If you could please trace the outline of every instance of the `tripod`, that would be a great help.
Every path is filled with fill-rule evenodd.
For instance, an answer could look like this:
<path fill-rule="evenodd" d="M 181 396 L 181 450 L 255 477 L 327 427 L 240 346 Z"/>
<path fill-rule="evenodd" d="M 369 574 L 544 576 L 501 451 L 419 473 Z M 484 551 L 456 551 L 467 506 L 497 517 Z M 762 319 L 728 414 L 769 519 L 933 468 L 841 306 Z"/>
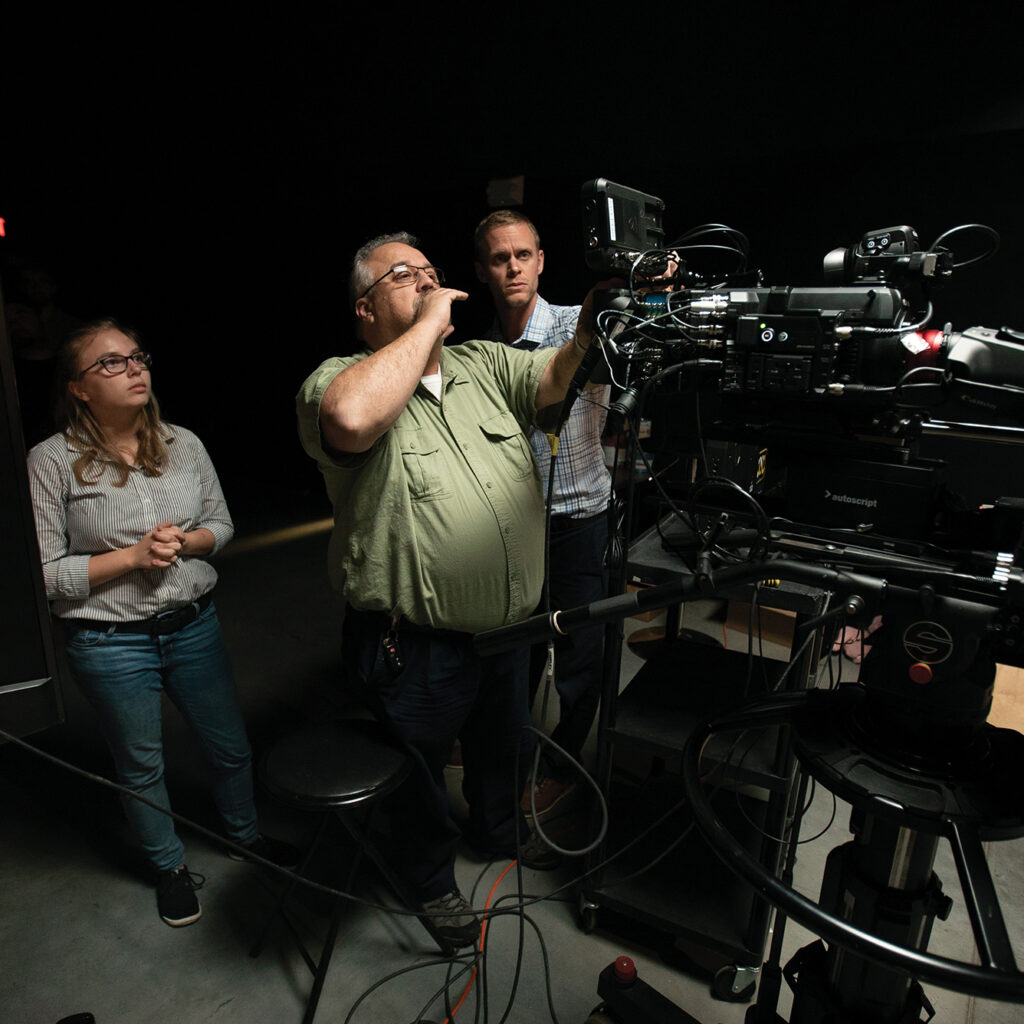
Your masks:
<path fill-rule="evenodd" d="M 1024 1003 L 1024 976 L 1017 969 L 982 846 L 983 840 L 1024 836 L 1024 804 L 1017 793 L 1024 764 L 1024 738 L 1016 732 L 982 725 L 965 744 L 963 722 L 950 726 L 959 743 L 946 746 L 951 734 L 934 735 L 935 722 L 919 714 L 912 730 L 890 694 L 879 700 L 868 684 L 791 694 L 750 705 L 696 732 L 684 756 L 684 783 L 698 824 L 712 848 L 781 910 L 757 1003 L 748 1010 L 747 1024 L 782 1024 L 776 1012 L 778 960 L 785 912 L 828 941 L 803 948 L 784 970 L 795 996 L 790 1024 L 817 1024 L 822 1021 L 909 1024 L 931 1010 L 918 979 L 983 997 Z M 817 905 L 772 876 L 721 826 L 703 792 L 697 775 L 700 747 L 713 732 L 790 723 L 797 756 L 807 773 L 852 805 L 853 840 L 830 853 Z M 926 951 L 934 919 L 947 916 L 951 905 L 932 869 L 936 850 L 941 838 L 950 842 L 982 966 L 931 956 Z"/>
<path fill-rule="evenodd" d="M 793 1024 L 901 1024 L 918 1019 L 927 1006 L 919 981 L 990 999 L 1024 1004 L 1024 975 L 1017 967 L 981 844 L 1024 836 L 1024 800 L 1018 795 L 1024 772 L 1024 735 L 987 725 L 996 661 L 1021 664 L 1024 582 L 1018 573 L 983 573 L 876 549 L 867 575 L 783 559 L 734 566 L 534 619 L 477 636 L 478 650 L 490 652 L 670 604 L 768 575 L 816 586 L 842 597 L 843 611 L 884 615 L 885 627 L 872 637 L 872 656 L 865 661 L 861 684 L 779 694 L 746 705 L 695 730 L 683 751 L 683 782 L 696 824 L 713 851 L 778 909 L 771 956 L 748 1024 L 783 1024 L 776 1013 L 781 927 L 788 915 L 828 943 L 789 965 L 786 975 L 795 992 Z M 701 785 L 700 752 L 713 733 L 790 725 L 794 749 L 804 771 L 854 807 L 855 841 L 831 856 L 819 905 L 791 889 L 792 850 L 781 880 L 762 866 L 718 819 Z M 949 907 L 931 867 L 940 838 L 950 843 L 981 963 L 977 966 L 927 953 L 932 922 Z"/>

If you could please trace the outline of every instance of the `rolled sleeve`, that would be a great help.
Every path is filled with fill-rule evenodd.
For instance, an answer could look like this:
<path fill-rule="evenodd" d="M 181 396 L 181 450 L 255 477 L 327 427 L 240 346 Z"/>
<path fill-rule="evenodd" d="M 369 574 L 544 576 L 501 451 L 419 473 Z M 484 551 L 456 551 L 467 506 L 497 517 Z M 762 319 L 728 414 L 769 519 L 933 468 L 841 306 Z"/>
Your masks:
<path fill-rule="evenodd" d="M 88 597 L 90 590 L 88 574 L 89 554 L 71 554 L 67 529 L 66 512 L 69 483 L 64 465 L 40 445 L 29 453 L 28 462 L 30 488 L 44 582 L 47 598 L 51 600 L 58 598 L 79 599 Z"/>
<path fill-rule="evenodd" d="M 60 597 L 72 599 L 87 598 L 90 592 L 89 569 L 90 555 L 68 555 L 50 563 L 43 562 L 44 582 L 46 586 L 47 597 L 51 599 Z"/>
<path fill-rule="evenodd" d="M 197 468 L 202 499 L 202 508 L 199 520 L 195 523 L 193 528 L 205 528 L 213 534 L 215 543 L 209 555 L 214 555 L 231 540 L 234 534 L 234 527 L 220 483 L 211 459 L 202 443 L 197 440 L 199 455 Z"/>
<path fill-rule="evenodd" d="M 548 365 L 558 352 L 557 348 L 550 349 L 540 349 L 530 353 L 533 362 L 528 375 L 529 411 L 531 425 L 536 426 L 538 414 L 542 411 L 536 408 L 536 394 L 542 377 Z"/>
<path fill-rule="evenodd" d="M 296 409 L 300 442 L 305 452 L 319 464 L 336 464 L 337 460 L 333 458 L 323 439 L 320 422 L 320 408 L 324 395 L 336 377 L 355 360 L 350 358 L 344 359 L 335 357 L 325 361 L 304 381 L 296 397 Z"/>

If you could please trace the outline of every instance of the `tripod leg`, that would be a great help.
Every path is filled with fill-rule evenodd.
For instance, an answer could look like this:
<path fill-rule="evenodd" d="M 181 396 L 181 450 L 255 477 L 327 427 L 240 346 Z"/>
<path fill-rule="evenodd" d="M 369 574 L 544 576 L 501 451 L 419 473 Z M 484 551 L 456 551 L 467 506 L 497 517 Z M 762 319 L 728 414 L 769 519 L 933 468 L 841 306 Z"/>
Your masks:
<path fill-rule="evenodd" d="M 763 965 L 755 1004 L 749 1008 L 745 1017 L 745 1024 L 775 1024 L 782 1019 L 777 1014 L 778 1001 L 781 989 L 782 972 L 781 961 L 787 918 L 781 910 L 776 910 L 768 958 Z M 781 879 L 788 887 L 793 884 L 798 839 L 807 795 L 809 776 L 801 771 L 793 806 L 793 818 L 788 849 Z"/>

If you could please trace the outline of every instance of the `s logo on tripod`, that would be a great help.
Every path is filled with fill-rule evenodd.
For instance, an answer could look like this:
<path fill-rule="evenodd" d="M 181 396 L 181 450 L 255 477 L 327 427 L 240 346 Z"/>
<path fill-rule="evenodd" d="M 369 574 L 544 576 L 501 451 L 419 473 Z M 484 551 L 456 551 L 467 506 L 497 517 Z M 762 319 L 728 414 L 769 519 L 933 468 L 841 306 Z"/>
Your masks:
<path fill-rule="evenodd" d="M 932 621 L 919 621 L 908 626 L 903 635 L 903 646 L 908 655 L 915 661 L 930 664 L 938 664 L 948 659 L 953 651 L 953 640 L 947 629 L 940 624 Z"/>

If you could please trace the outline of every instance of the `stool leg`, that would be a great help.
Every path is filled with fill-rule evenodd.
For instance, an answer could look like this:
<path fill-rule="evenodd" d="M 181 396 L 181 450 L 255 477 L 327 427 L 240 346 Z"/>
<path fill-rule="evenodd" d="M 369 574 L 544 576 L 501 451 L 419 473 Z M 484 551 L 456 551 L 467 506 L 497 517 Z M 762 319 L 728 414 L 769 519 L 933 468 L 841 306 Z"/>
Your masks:
<path fill-rule="evenodd" d="M 369 838 L 369 825 L 374 809 L 371 807 L 365 823 L 360 824 L 355 817 L 345 812 L 343 808 L 337 808 L 338 816 L 361 852 L 370 858 L 402 905 L 408 910 L 415 911 L 420 908 L 418 902 L 408 887 L 397 875 Z M 438 934 L 432 918 L 420 916 L 419 920 L 444 956 L 453 956 L 457 951 L 455 946 Z"/>
<path fill-rule="evenodd" d="M 278 898 L 273 909 L 267 918 L 257 939 L 249 950 L 249 956 L 256 959 L 262 952 L 274 921 L 279 914 L 283 914 L 283 909 L 290 895 L 297 884 L 297 877 L 290 877 L 286 886 Z M 295 875 L 303 876 L 308 865 L 311 861 L 322 839 L 332 814 L 328 811 L 323 816 L 314 838 L 302 860 L 296 869 Z"/>
<path fill-rule="evenodd" d="M 346 900 L 338 896 L 335 908 L 316 969 L 303 1024 L 312 1024 L 333 953 L 342 916 L 346 908 Z M 362 853 L 361 849 L 357 844 L 345 883 L 344 891 L 351 894 Z"/>
<path fill-rule="evenodd" d="M 338 899 L 316 969 L 312 986 L 302 1024 L 312 1024 L 317 1008 L 339 930 L 341 919 L 345 909 L 345 900 Z"/>

